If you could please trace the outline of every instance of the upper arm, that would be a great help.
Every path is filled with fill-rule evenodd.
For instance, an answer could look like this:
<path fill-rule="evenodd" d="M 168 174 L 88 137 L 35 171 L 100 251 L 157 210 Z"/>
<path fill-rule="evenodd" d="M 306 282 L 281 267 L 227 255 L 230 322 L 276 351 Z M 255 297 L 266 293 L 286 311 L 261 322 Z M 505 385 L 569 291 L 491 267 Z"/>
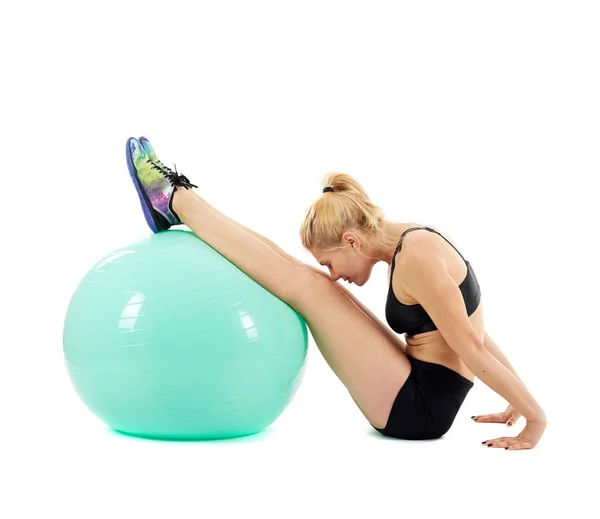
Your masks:
<path fill-rule="evenodd" d="M 403 270 L 405 274 L 405 280 L 404 284 L 408 292 L 426 311 L 447 343 L 460 357 L 464 358 L 481 350 L 484 346 L 469 318 L 460 288 L 448 271 L 446 264 L 429 242 L 421 241 L 413 245 L 411 254 L 406 257 L 403 264 Z"/>

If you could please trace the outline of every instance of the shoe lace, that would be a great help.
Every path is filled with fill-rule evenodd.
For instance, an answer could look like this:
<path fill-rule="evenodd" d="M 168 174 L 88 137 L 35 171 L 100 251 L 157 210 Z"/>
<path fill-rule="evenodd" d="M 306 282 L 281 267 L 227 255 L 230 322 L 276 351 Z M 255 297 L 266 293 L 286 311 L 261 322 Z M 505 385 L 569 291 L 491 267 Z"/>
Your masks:
<path fill-rule="evenodd" d="M 174 165 L 175 170 L 174 171 L 170 168 L 166 166 L 159 161 L 153 161 L 147 158 L 147 162 L 150 163 L 152 169 L 155 169 L 161 172 L 169 181 L 172 186 L 180 186 L 184 187 L 188 189 L 192 187 L 198 188 L 199 187 L 193 184 L 186 176 L 181 174 L 177 172 L 176 165 Z"/>

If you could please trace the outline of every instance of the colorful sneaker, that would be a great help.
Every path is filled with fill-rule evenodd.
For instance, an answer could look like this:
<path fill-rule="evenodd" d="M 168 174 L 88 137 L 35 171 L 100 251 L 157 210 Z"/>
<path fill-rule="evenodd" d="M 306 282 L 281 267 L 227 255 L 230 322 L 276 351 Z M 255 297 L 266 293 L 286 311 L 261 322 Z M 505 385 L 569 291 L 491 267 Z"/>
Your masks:
<path fill-rule="evenodd" d="M 163 164 L 158 158 L 149 140 L 145 137 L 141 136 L 138 140 L 141 145 L 146 156 L 149 161 L 172 175 L 179 175 L 177 172 L 172 170 L 168 167 Z M 176 171 L 176 165 L 175 168 Z"/>
<path fill-rule="evenodd" d="M 165 231 L 174 225 L 178 225 L 182 223 L 172 206 L 172 195 L 179 186 L 187 189 L 198 186 L 191 183 L 185 176 L 178 173 L 175 166 L 175 172 L 158 161 L 154 162 L 150 159 L 141 143 L 131 136 L 127 141 L 126 148 L 126 155 L 129 172 L 138 194 L 147 223 L 154 233 Z"/>
<path fill-rule="evenodd" d="M 159 160 L 155 152 L 148 139 L 142 136 L 138 140 L 141 145 L 146 156 L 150 161 L 155 163 L 161 167 L 165 167 L 163 163 Z"/>

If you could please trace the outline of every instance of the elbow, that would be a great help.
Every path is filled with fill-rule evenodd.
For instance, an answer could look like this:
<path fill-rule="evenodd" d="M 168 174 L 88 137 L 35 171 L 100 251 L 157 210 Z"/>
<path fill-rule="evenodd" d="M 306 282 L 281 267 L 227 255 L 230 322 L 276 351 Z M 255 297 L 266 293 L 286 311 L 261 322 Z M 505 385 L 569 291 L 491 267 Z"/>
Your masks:
<path fill-rule="evenodd" d="M 489 352 L 482 343 L 476 343 L 461 357 L 467 367 L 474 375 L 479 376 L 479 374 L 484 373 L 489 370 L 490 362 L 490 354 Z"/>
<path fill-rule="evenodd" d="M 484 342 L 480 340 L 476 340 L 472 349 L 473 349 L 475 353 L 479 353 L 479 354 L 483 353 L 487 353 L 488 351 L 486 347 Z"/>

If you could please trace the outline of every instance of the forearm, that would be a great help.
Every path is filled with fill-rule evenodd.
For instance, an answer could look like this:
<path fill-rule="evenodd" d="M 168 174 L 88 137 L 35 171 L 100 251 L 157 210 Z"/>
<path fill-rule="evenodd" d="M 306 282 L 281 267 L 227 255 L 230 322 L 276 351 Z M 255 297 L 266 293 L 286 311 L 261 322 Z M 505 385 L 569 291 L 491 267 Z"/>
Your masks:
<path fill-rule="evenodd" d="M 462 358 L 463 361 L 469 370 L 489 387 L 504 398 L 518 411 L 528 420 L 540 420 L 545 421 L 545 414 L 541 407 L 529 392 L 521 380 L 497 359 L 487 349 L 481 348 L 476 351 Z"/>
<path fill-rule="evenodd" d="M 484 345 L 487 350 L 499 361 L 508 369 L 518 378 L 522 381 L 518 375 L 515 370 L 506 357 L 497 345 L 485 331 L 484 338 Z"/>

